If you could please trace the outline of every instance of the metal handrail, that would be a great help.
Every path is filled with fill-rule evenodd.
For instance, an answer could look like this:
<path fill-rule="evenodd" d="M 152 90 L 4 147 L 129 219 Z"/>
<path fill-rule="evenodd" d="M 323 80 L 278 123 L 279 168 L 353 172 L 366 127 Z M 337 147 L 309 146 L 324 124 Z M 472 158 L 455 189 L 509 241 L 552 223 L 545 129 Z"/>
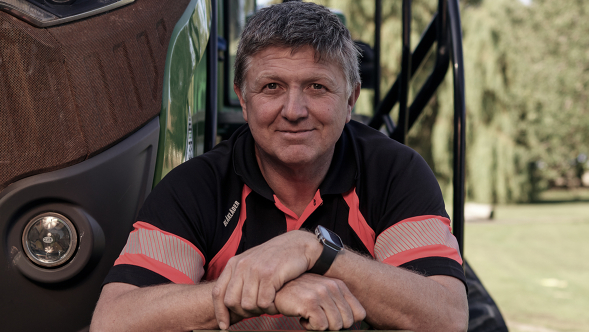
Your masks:
<path fill-rule="evenodd" d="M 218 26 L 217 22 L 218 18 L 217 1 L 211 1 L 211 21 L 210 36 L 208 41 L 207 54 L 207 89 L 206 96 L 205 119 L 204 148 L 204 152 L 210 151 L 214 146 L 216 142 L 217 130 L 217 104 L 218 82 Z"/>
<path fill-rule="evenodd" d="M 423 34 L 415 50 L 410 54 L 409 49 L 411 28 L 410 24 L 411 6 L 411 0 L 403 0 L 402 12 L 403 16 L 403 52 L 401 72 L 391 88 L 377 107 L 373 116 L 368 125 L 377 129 L 385 125 L 390 137 L 405 144 L 407 133 L 416 121 L 429 101 L 445 78 L 451 60 L 452 64 L 454 97 L 453 198 L 453 232 L 458 242 L 461 254 L 464 254 L 464 225 L 465 143 L 465 93 L 461 27 L 458 0 L 439 0 L 437 12 Z M 426 57 L 434 42 L 437 42 L 436 62 L 433 70 L 417 94 L 411 105 L 407 107 L 407 102 L 410 80 Z M 399 118 L 397 126 L 389 115 L 394 106 L 399 101 Z M 379 45 L 375 45 L 375 49 L 380 49 Z"/>
<path fill-rule="evenodd" d="M 453 218 L 454 234 L 457 239 L 462 256 L 464 257 L 464 209 L 465 193 L 464 189 L 465 179 L 465 139 L 466 121 L 465 98 L 465 86 L 462 41 L 462 34 L 458 0 L 448 0 L 448 12 L 450 21 L 451 47 L 454 93 L 454 137 L 453 152 L 454 156 L 453 192 Z"/>
<path fill-rule="evenodd" d="M 398 101 L 399 95 L 399 90 L 400 78 L 398 77 L 391 88 L 387 93 L 376 109 L 373 116 L 368 125 L 374 128 L 380 128 L 384 123 L 390 119 L 389 113 Z M 413 76 L 426 56 L 431 47 L 436 40 L 436 30 L 437 14 L 436 14 L 426 29 L 412 55 L 411 77 Z M 390 128 L 389 133 L 393 132 L 394 128 Z"/>

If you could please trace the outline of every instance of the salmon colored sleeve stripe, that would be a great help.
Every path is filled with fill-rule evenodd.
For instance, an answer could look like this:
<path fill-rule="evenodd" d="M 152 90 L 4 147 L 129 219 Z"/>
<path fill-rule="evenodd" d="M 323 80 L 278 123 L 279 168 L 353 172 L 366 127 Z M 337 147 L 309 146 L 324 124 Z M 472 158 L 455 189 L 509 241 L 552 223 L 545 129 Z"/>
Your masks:
<path fill-rule="evenodd" d="M 395 265 L 400 265 L 415 259 L 430 257 L 446 257 L 455 260 L 462 265 L 462 259 L 459 253 L 458 243 L 451 232 L 450 219 L 433 215 L 426 215 L 406 219 L 388 228 L 378 236 L 375 246 L 375 252 L 376 258 L 380 261 Z"/>
<path fill-rule="evenodd" d="M 121 253 L 120 257 L 129 264 L 132 264 L 128 257 L 134 257 L 140 264 L 145 262 L 137 257 L 144 257 L 149 261 L 153 260 L 158 262 L 157 266 L 166 266 L 167 268 L 161 271 L 154 270 L 152 264 L 149 269 L 165 276 L 170 275 L 169 268 L 187 277 L 194 283 L 199 283 L 204 273 L 204 257 L 198 248 L 188 241 L 171 233 L 162 231 L 156 227 L 147 223 L 141 222 L 134 223 L 135 230 L 130 233 L 126 244 Z M 167 275 L 163 275 L 164 271 Z"/>
<path fill-rule="evenodd" d="M 194 244 L 187 240 L 172 233 L 167 232 L 160 229 L 148 223 L 142 221 L 138 221 L 133 224 L 133 227 L 136 229 L 132 232 L 135 232 L 139 230 L 139 229 L 154 230 L 166 235 L 174 237 L 181 241 L 185 243 L 190 247 L 194 249 L 201 257 L 203 263 L 207 262 L 204 256 L 201 252 Z"/>
<path fill-rule="evenodd" d="M 242 228 L 247 215 L 246 208 L 246 198 L 251 193 L 251 189 L 245 184 L 242 191 L 239 219 L 236 227 L 226 244 L 222 248 L 211 260 L 206 275 L 206 280 L 213 280 L 217 279 L 224 269 L 229 259 L 234 256 L 236 252 L 242 237 Z"/>
<path fill-rule="evenodd" d="M 114 265 L 127 264 L 142 267 L 152 271 L 168 279 L 174 283 L 179 284 L 196 284 L 191 278 L 177 270 L 165 264 L 141 254 L 124 254 L 116 260 Z"/>
<path fill-rule="evenodd" d="M 386 258 L 383 262 L 387 264 L 395 266 L 399 266 L 406 263 L 420 258 L 431 257 L 443 257 L 451 259 L 457 262 L 462 265 L 462 259 L 459 253 L 455 250 L 446 246 L 442 245 L 433 245 L 431 246 L 423 247 L 403 252 Z"/>
<path fill-rule="evenodd" d="M 441 222 L 448 227 L 451 232 L 451 223 L 450 219 L 436 215 L 421 215 L 423 216 L 419 216 L 408 218 L 398 222 L 394 225 L 392 226 L 403 224 L 401 223 L 406 223 L 425 220 L 428 219 L 436 219 Z"/>
<path fill-rule="evenodd" d="M 359 209 L 359 199 L 355 190 L 355 187 L 343 195 L 343 197 L 347 204 L 349 208 L 349 213 L 348 220 L 349 224 L 354 231 L 358 236 L 365 246 L 369 251 L 374 258 L 375 256 L 375 233 L 373 229 L 368 225 L 364 217 L 361 213 Z"/>

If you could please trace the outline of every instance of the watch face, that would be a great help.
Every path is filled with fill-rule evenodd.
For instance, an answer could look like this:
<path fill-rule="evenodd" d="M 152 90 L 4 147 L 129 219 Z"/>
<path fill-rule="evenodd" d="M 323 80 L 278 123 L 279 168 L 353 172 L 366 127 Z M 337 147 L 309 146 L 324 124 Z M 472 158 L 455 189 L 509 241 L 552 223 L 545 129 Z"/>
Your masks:
<path fill-rule="evenodd" d="M 335 233 L 322 226 L 318 226 L 315 233 L 319 232 L 321 236 L 325 239 L 326 243 L 327 244 L 333 247 L 335 246 L 335 248 L 333 249 L 341 250 L 344 246 L 339 236 Z"/>

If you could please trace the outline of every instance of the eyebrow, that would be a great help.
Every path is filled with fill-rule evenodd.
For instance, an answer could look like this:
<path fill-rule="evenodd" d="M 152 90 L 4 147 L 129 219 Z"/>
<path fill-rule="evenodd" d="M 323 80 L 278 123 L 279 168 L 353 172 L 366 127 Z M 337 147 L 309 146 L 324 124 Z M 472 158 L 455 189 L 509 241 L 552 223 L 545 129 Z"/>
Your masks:
<path fill-rule="evenodd" d="M 324 75 L 314 75 L 316 76 L 312 76 L 305 80 L 307 82 L 314 82 L 322 80 L 324 80 L 328 81 L 328 83 L 332 85 L 336 85 L 336 81 L 328 76 Z M 279 81 L 283 81 L 282 80 L 278 75 L 271 74 L 267 74 L 255 78 L 254 83 L 254 84 L 258 84 L 261 80 L 267 79 Z"/>
<path fill-rule="evenodd" d="M 258 84 L 260 80 L 261 81 L 265 79 L 273 80 L 277 80 L 280 81 L 279 77 L 276 75 L 271 74 L 267 74 L 265 75 L 259 76 L 254 79 L 254 84 Z"/>

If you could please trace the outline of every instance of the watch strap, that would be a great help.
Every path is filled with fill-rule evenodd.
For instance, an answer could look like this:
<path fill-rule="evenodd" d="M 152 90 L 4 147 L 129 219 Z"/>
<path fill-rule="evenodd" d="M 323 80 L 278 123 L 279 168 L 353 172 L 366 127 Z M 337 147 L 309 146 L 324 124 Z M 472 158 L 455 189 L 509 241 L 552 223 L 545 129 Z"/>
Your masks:
<path fill-rule="evenodd" d="M 335 250 L 327 245 L 323 244 L 323 248 L 322 252 L 320 256 L 317 260 L 312 268 L 307 272 L 316 274 L 323 275 L 327 272 L 335 259 L 339 251 Z"/>

